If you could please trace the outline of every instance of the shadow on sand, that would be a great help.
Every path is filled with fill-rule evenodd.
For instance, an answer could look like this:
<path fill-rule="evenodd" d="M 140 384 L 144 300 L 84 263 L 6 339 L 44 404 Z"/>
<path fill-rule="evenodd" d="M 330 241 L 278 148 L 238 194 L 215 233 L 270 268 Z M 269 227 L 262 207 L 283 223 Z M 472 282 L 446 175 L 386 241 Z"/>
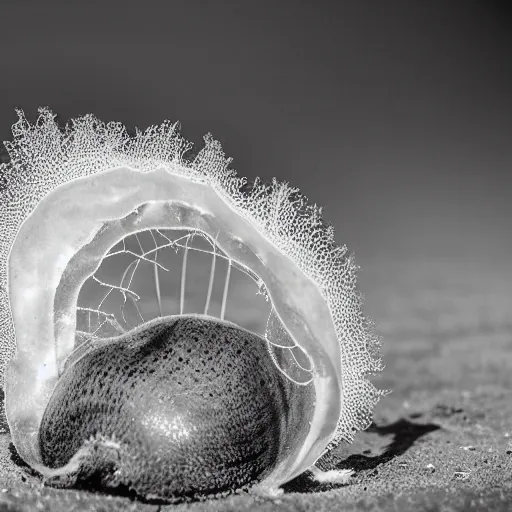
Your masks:
<path fill-rule="evenodd" d="M 379 426 L 374 423 L 364 432 L 377 434 L 381 436 L 386 436 L 393 435 L 394 437 L 392 441 L 382 454 L 374 456 L 368 456 L 361 454 L 353 454 L 341 461 L 333 461 L 329 464 L 328 469 L 352 469 L 358 472 L 375 470 L 376 473 L 378 466 L 384 464 L 397 457 L 403 454 L 420 438 L 431 432 L 436 431 L 442 427 L 433 423 L 423 424 L 412 423 L 406 419 L 401 419 L 386 426 Z M 329 484 L 316 482 L 307 472 L 289 482 L 283 487 L 285 492 L 308 493 L 330 490 L 340 486 L 333 484 Z M 326 462 L 326 458 L 322 461 Z"/>

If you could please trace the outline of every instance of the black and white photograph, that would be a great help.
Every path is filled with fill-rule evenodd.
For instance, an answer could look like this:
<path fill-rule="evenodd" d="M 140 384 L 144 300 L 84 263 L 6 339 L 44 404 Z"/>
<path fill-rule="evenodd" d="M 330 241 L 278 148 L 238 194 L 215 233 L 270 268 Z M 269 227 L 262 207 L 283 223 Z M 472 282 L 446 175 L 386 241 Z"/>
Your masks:
<path fill-rule="evenodd" d="M 377 512 L 512 511 L 512 8 L 507 2 L 475 0 L 75 0 L 0 0 L 0 512 Z"/>

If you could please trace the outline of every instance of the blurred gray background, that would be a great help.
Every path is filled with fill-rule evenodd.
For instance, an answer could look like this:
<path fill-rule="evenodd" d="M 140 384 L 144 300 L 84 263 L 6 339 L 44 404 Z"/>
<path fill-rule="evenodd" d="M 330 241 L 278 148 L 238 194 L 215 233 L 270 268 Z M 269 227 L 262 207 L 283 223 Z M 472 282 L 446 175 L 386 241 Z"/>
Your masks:
<path fill-rule="evenodd" d="M 313 201 L 325 207 L 326 218 L 336 226 L 338 240 L 354 250 L 360 264 L 414 258 L 505 261 L 512 246 L 510 233 L 511 203 L 512 70 L 510 16 L 505 3 L 465 0 L 412 2 L 408 0 L 372 1 L 222 1 L 170 0 L 81 2 L 4 0 L 0 7 L 1 21 L 0 140 L 11 139 L 10 128 L 17 118 L 13 108 L 22 107 L 29 119 L 35 119 L 38 106 L 47 106 L 60 115 L 60 122 L 91 111 L 104 121 L 118 120 L 140 129 L 167 119 L 181 120 L 184 136 L 201 145 L 202 135 L 210 130 L 234 159 L 232 166 L 242 175 L 284 179 L 297 186 Z"/>

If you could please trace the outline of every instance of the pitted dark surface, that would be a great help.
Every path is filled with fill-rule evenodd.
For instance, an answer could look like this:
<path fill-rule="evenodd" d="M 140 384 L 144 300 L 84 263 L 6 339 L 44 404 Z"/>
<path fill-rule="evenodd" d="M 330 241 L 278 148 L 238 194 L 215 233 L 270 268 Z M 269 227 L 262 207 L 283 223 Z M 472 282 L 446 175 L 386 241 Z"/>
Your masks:
<path fill-rule="evenodd" d="M 280 413 L 286 406 L 285 397 L 287 386 L 283 386 L 282 376 L 269 358 L 263 338 L 230 325 L 200 317 L 186 316 L 161 318 L 110 342 L 86 355 L 64 373 L 57 386 L 44 415 L 40 430 L 40 444 L 44 464 L 54 468 L 64 466 L 88 439 L 93 437 L 97 440 L 90 445 L 97 456 L 89 458 L 81 473 L 100 475 L 101 486 L 127 485 L 142 496 L 168 498 L 209 494 L 242 487 L 260 478 L 275 464 L 280 442 Z M 104 444 L 111 439 L 119 445 Z"/>

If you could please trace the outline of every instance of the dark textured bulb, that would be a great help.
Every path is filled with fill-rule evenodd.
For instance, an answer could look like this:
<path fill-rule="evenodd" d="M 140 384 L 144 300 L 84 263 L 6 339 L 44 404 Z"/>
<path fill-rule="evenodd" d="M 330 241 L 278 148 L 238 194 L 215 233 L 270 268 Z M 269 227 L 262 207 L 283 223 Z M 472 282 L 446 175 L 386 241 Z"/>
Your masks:
<path fill-rule="evenodd" d="M 120 337 L 108 339 L 69 366 L 59 380 L 44 414 L 39 433 L 40 446 L 43 463 L 50 468 L 64 467 L 78 452 L 79 466 L 73 476 L 78 480 L 93 479 L 104 487 L 127 486 L 143 497 L 169 499 L 185 496 L 207 495 L 244 487 L 259 480 L 275 466 L 279 452 L 280 434 L 288 405 L 289 385 L 270 359 L 264 339 L 234 325 L 207 317 L 193 316 L 174 316 L 156 319 Z"/>

